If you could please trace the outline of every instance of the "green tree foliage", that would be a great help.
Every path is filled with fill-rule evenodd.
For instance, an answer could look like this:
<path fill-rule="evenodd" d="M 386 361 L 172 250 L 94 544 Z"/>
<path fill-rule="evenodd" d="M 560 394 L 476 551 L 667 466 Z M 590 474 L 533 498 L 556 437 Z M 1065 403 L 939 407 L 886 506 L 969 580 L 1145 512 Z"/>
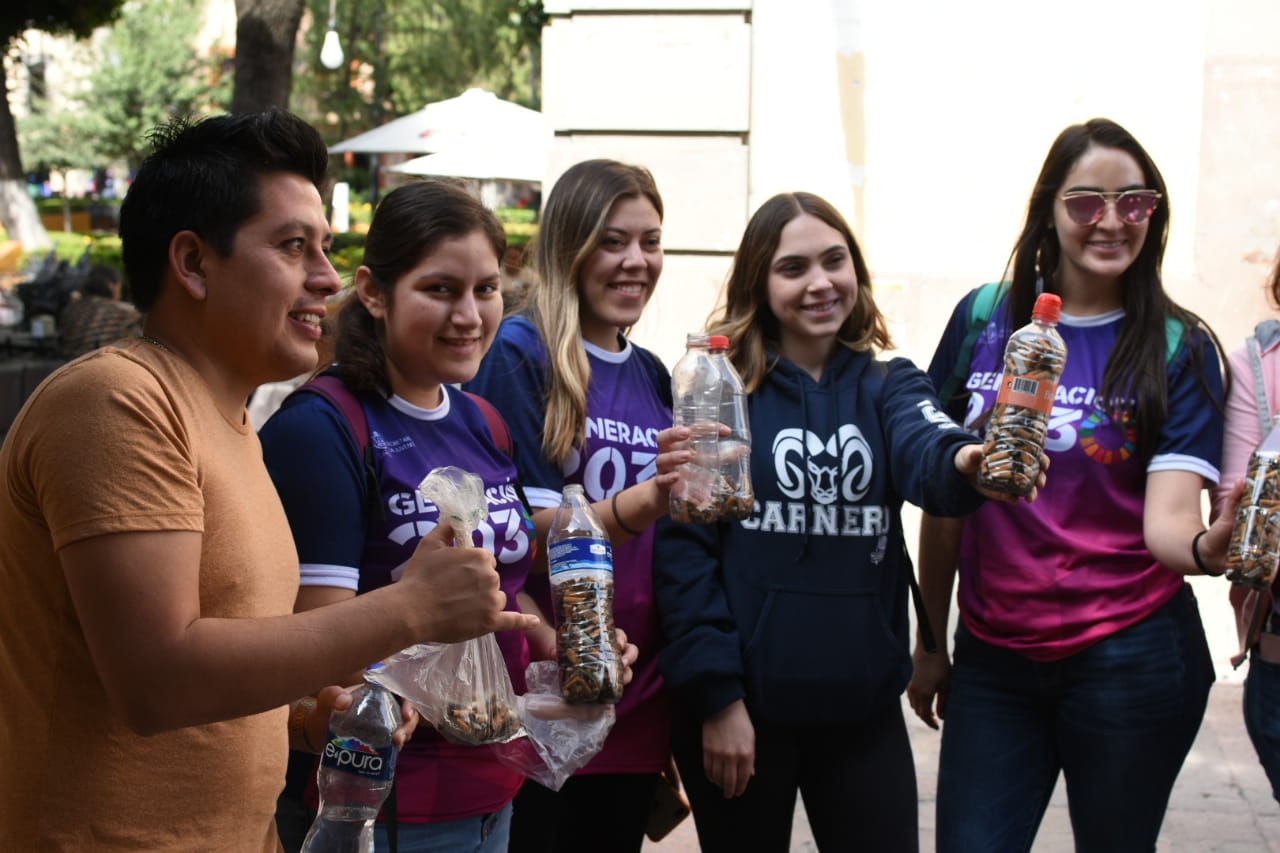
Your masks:
<path fill-rule="evenodd" d="M 294 110 L 311 117 L 334 141 L 422 108 L 427 103 L 456 96 L 472 85 L 485 88 L 502 98 L 538 108 L 537 64 L 542 25 L 545 20 L 541 0 L 386 0 L 380 3 L 361 3 L 354 0 L 336 0 L 337 28 L 346 59 L 342 68 L 332 72 L 320 66 L 319 55 L 328 17 L 329 0 L 308 0 L 313 25 L 305 32 L 306 69 L 295 82 Z"/>
<path fill-rule="evenodd" d="M 27 30 L 39 30 L 52 34 L 69 34 L 79 37 L 86 37 L 97 27 L 110 22 L 117 14 L 125 0 L 7 0 L 0 7 L 0 43 L 7 48 L 12 47 L 13 40 Z"/>
<path fill-rule="evenodd" d="M 223 70 L 229 58 L 220 55 L 202 56 L 197 53 L 196 44 L 207 0 L 130 0 L 122 16 L 95 49 L 84 104 L 85 124 L 96 144 L 97 162 L 124 160 L 135 167 L 147 151 L 147 132 L 174 115 L 217 113 L 226 111 L 231 95 L 232 77 Z"/>
<path fill-rule="evenodd" d="M 6 0 L 0 7 L 0 49 L 7 55 L 18 45 L 24 32 L 33 29 L 55 34 L 68 34 L 85 38 L 97 27 L 114 19 L 125 0 Z M 0 63 L 0 92 L 7 96 L 0 98 L 0 219 L 9 235 L 21 241 L 30 248 L 48 246 L 48 237 L 35 213 L 34 205 L 24 189 L 24 172 L 15 123 L 7 98 L 8 84 L 3 63 Z"/>

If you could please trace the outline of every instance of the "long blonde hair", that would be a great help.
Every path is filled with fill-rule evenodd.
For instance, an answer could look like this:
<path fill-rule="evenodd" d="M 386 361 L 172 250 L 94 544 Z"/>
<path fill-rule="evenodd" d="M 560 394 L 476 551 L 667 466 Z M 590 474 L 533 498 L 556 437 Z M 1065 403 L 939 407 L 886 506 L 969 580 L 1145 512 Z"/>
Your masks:
<path fill-rule="evenodd" d="M 550 363 L 545 403 L 546 409 L 542 446 L 544 456 L 562 465 L 574 448 L 585 443 L 590 366 L 581 339 L 579 277 L 583 264 L 598 247 L 610 212 L 619 199 L 643 197 L 651 201 L 661 220 L 664 206 L 651 174 L 645 168 L 599 158 L 578 163 L 565 172 L 552 189 L 543 210 L 534 251 L 534 263 L 537 274 L 516 310 L 526 315 L 542 338 Z"/>
<path fill-rule="evenodd" d="M 786 223 L 806 214 L 813 216 L 839 232 L 847 244 L 857 278 L 858 294 L 854 309 L 836 334 L 839 343 L 853 350 L 889 349 L 893 346 L 886 322 L 873 298 L 870 274 L 859 246 L 850 228 L 838 211 L 822 198 L 806 192 L 776 194 L 759 208 L 749 221 L 735 255 L 725 294 L 725 303 L 708 319 L 708 333 L 728 336 L 731 342 L 730 359 L 739 372 L 749 393 L 757 388 L 772 365 L 769 353 L 777 350 L 780 340 L 779 322 L 769 306 L 768 284 L 770 268 Z"/>

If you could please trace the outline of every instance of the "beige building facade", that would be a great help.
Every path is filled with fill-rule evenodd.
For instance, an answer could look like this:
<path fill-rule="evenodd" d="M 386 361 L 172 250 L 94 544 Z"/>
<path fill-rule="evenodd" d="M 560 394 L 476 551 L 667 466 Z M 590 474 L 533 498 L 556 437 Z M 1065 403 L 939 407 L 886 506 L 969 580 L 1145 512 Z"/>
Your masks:
<path fill-rule="evenodd" d="M 962 4 L 939 0 L 547 0 L 543 47 L 543 108 L 557 135 L 545 190 L 569 164 L 588 157 L 609 156 L 651 167 L 666 201 L 666 271 L 635 336 L 670 364 L 682 352 L 684 333 L 699 329 L 718 297 L 736 243 L 751 211 L 776 191 L 807 190 L 827 197 L 845 214 L 861 240 L 901 353 L 926 363 L 953 305 L 970 287 L 1001 277 L 1035 177 L 1052 139 L 1065 125 L 1103 115 L 1128 127 L 1151 152 L 1169 186 L 1172 226 L 1165 264 L 1166 283 L 1176 299 L 1206 317 L 1230 349 L 1269 311 L 1263 288 L 1280 236 L 1280 67 L 1280 5 L 1264 0 L 1081 0 L 1072 4 L 987 0 Z"/>

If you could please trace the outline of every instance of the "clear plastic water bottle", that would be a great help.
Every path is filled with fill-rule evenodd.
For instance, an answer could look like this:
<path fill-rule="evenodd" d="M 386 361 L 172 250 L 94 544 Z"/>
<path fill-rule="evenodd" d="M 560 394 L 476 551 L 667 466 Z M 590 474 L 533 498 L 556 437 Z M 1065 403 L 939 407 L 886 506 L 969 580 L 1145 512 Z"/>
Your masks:
<path fill-rule="evenodd" d="M 722 374 L 709 352 L 710 337 L 704 334 L 688 334 L 686 352 L 672 369 L 673 425 L 690 429 L 689 449 L 693 451 L 693 459 L 679 467 L 682 475 L 670 492 L 669 512 L 674 521 L 708 523 L 720 518 L 719 498 L 723 492 L 719 479 L 719 420 L 721 416 Z"/>
<path fill-rule="evenodd" d="M 746 392 L 741 378 L 728 356 L 729 340 L 728 336 L 712 335 L 709 339 L 709 352 L 721 376 L 721 396 L 719 422 L 729 427 L 729 434 L 718 436 L 718 465 L 722 495 L 720 519 L 742 519 L 750 516 L 754 507 L 754 495 L 750 476 L 751 442 Z"/>
<path fill-rule="evenodd" d="M 1246 475 L 1246 488 L 1237 509 L 1235 523 L 1226 558 L 1225 571 L 1227 579 L 1235 583 L 1261 590 L 1270 588 L 1280 567 L 1280 425 L 1276 425 L 1252 454 Z"/>
<path fill-rule="evenodd" d="M 1056 328 L 1061 309 L 1061 299 L 1057 295 L 1045 293 L 1038 297 L 1033 309 L 1031 322 L 1012 334 L 1006 346 L 1003 371 L 996 400 L 988 424 L 979 481 L 984 487 L 1012 495 L 1027 496 L 1035 486 L 1040 472 L 1040 458 L 1059 380 L 1065 366 L 1067 348 Z"/>
<path fill-rule="evenodd" d="M 561 504 L 554 517 L 548 536 L 548 557 L 550 581 L 554 603 L 561 696 L 568 702 L 576 704 L 612 704 L 620 700 L 623 694 L 621 652 L 617 644 L 612 607 L 614 590 L 611 542 L 604 527 L 585 495 L 581 485 L 572 484 L 565 487 Z"/>
<path fill-rule="evenodd" d="M 317 777 L 320 801 L 317 815 L 302 845 L 302 853 L 370 853 L 373 849 L 373 824 L 392 785 L 397 755 L 392 736 L 402 723 L 400 704 L 391 691 L 367 681 L 352 692 L 354 702 L 344 711 L 333 711 Z"/>
<path fill-rule="evenodd" d="M 754 509 L 754 496 L 750 478 L 750 434 L 745 390 L 741 379 L 727 355 L 729 341 L 727 336 L 691 334 L 687 336 L 687 351 L 672 370 L 673 424 L 690 429 L 689 446 L 695 457 L 680 467 L 681 476 L 670 492 L 670 515 L 675 521 L 703 523 L 748 517 Z M 721 435 L 721 425 L 728 427 L 729 434 Z"/>

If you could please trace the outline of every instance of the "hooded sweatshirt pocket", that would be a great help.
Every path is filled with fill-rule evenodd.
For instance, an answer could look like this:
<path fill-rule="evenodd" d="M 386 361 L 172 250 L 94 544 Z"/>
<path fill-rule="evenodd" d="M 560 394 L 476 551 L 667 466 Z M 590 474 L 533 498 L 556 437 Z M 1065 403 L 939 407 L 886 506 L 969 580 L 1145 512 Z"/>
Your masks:
<path fill-rule="evenodd" d="M 910 651 L 891 631 L 879 594 L 874 590 L 831 590 L 799 589 L 775 586 L 769 590 L 758 623 L 744 654 L 749 704 L 764 718 L 775 723 L 798 725 L 858 722 L 892 701 L 897 701 L 911 676 Z"/>

